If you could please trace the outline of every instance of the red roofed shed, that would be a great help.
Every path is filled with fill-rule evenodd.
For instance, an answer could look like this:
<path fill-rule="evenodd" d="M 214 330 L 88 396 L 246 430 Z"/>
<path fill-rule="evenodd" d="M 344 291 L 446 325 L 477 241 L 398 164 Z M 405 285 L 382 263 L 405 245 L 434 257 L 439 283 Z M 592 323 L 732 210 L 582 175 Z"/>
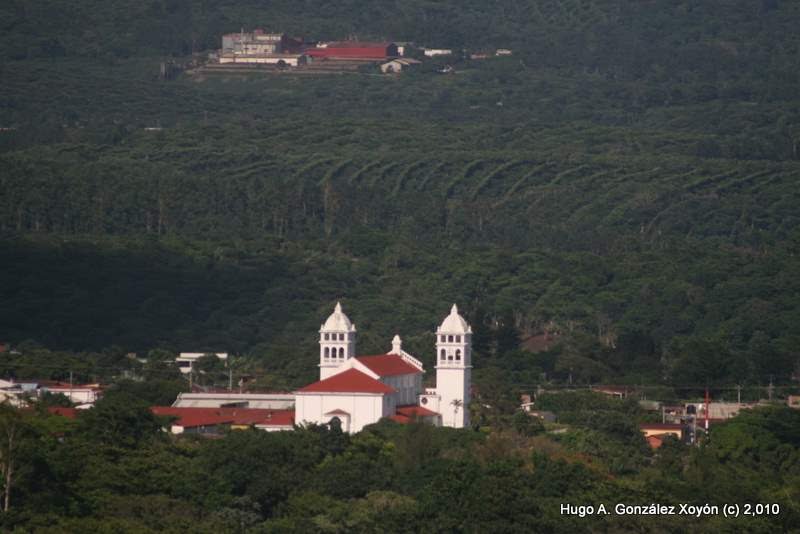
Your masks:
<path fill-rule="evenodd" d="M 309 48 L 304 52 L 309 56 L 316 58 L 359 59 L 369 59 L 376 60 L 389 58 L 398 56 L 397 46 L 393 43 L 385 42 L 373 42 L 346 41 L 342 42 L 333 42 L 322 48 Z"/>

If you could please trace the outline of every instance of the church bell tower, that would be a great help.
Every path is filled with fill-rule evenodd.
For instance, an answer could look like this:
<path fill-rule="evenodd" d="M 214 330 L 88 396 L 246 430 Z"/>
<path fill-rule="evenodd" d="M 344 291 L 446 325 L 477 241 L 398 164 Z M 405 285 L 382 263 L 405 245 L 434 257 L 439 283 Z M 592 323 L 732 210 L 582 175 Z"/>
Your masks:
<path fill-rule="evenodd" d="M 320 350 L 320 380 L 323 380 L 337 373 L 339 368 L 349 359 L 355 356 L 356 328 L 343 311 L 340 303 L 338 301 L 333 312 L 319 330 L 320 336 L 319 340 Z"/>
<path fill-rule="evenodd" d="M 439 409 L 442 419 L 442 425 L 457 428 L 469 427 L 469 411 L 471 380 L 471 342 L 472 332 L 471 328 L 459 313 L 457 306 L 453 304 L 450 313 L 436 330 L 436 370 L 437 374 L 436 385 L 436 392 L 439 397 Z"/>

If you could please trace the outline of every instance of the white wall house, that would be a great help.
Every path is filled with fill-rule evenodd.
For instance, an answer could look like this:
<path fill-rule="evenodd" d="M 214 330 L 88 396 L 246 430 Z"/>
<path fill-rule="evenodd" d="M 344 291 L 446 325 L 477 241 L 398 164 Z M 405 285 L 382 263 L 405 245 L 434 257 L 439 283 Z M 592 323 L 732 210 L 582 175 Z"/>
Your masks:
<path fill-rule="evenodd" d="M 41 386 L 40 391 L 44 391 L 56 394 L 62 394 L 67 397 L 70 401 L 76 404 L 92 404 L 102 396 L 102 390 L 99 384 L 91 384 L 71 386 L 67 384 L 61 384 L 59 385 L 45 385 Z"/>

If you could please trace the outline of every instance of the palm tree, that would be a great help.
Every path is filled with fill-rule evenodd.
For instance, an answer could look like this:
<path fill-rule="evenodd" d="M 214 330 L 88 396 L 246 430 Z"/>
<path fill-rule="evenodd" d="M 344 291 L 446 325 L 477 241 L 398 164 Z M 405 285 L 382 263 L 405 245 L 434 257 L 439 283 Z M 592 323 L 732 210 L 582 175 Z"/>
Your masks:
<path fill-rule="evenodd" d="M 453 399 L 450 404 L 454 407 L 454 415 L 458 413 L 459 407 L 460 409 L 463 405 L 463 401 L 460 399 Z"/>

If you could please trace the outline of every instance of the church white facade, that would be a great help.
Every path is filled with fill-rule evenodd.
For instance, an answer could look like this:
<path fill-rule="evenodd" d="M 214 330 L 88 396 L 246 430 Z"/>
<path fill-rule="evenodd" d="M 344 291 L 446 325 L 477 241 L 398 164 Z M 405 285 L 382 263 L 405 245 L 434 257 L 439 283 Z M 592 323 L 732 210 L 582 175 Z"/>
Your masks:
<path fill-rule="evenodd" d="M 319 330 L 319 358 L 320 380 L 295 392 L 295 424 L 328 424 L 335 416 L 341 421 L 343 430 L 353 434 L 385 417 L 400 422 L 406 422 L 416 418 L 441 426 L 460 428 L 468 427 L 471 378 L 471 328 L 459 313 L 455 304 L 436 331 L 436 387 L 422 389 L 423 365 L 419 360 L 402 349 L 402 342 L 398 334 L 393 337 L 391 350 L 385 354 L 366 356 L 356 356 L 356 328 L 338 302 L 334 310 Z"/>

